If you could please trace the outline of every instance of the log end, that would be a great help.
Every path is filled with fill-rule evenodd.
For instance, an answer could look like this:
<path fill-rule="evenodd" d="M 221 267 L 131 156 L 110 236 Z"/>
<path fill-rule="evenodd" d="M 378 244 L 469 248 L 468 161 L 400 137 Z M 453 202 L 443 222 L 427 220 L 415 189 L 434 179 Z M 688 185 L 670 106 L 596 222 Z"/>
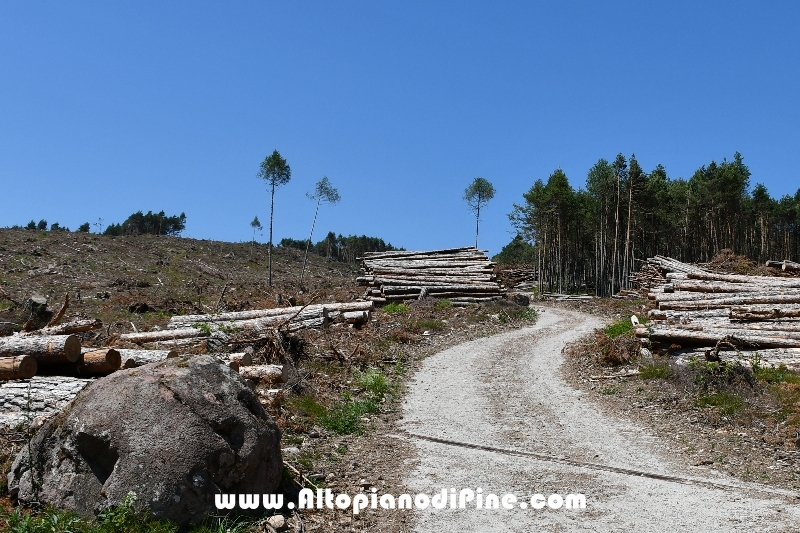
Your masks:
<path fill-rule="evenodd" d="M 76 362 L 80 359 L 81 355 L 81 344 L 80 340 L 77 336 L 73 335 L 69 335 L 65 341 L 63 351 L 65 359 L 69 362 Z"/>

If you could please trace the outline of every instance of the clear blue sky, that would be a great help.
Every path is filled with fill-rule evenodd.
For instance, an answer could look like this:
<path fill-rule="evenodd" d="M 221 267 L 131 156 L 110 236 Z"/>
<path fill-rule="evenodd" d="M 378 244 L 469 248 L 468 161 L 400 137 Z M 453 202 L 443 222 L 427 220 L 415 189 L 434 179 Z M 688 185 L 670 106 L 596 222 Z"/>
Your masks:
<path fill-rule="evenodd" d="M 314 205 L 305 195 L 324 174 L 341 191 L 342 203 L 322 209 L 314 240 L 328 232 L 374 235 L 411 250 L 474 244 L 474 219 L 462 199 L 464 188 L 478 175 L 494 183 L 498 194 L 482 214 L 481 245 L 494 254 L 513 237 L 507 215 L 533 183 L 561 166 L 574 186 L 583 186 L 588 168 L 599 159 L 634 153 L 647 172 L 661 162 L 673 178 L 690 176 L 699 166 L 741 152 L 752 173 L 752 184 L 763 182 L 774 197 L 800 188 L 797 160 L 800 136 L 800 2 L 217 2 L 0 2 L 0 227 L 42 219 L 75 228 L 84 221 L 120 222 L 138 209 L 188 214 L 186 236 L 236 241 L 250 239 L 252 217 L 269 222 L 269 195 L 255 175 L 263 158 L 277 148 L 292 167 L 292 181 L 276 193 L 275 237 L 307 238 Z"/>

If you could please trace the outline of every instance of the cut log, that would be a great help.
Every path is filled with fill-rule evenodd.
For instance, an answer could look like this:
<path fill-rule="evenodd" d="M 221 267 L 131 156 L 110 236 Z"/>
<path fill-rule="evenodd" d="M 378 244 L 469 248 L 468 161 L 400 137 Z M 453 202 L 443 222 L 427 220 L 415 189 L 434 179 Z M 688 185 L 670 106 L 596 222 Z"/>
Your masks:
<path fill-rule="evenodd" d="M 800 303 L 800 294 L 796 295 L 764 295 L 756 293 L 740 296 L 686 301 L 668 301 L 659 303 L 659 310 L 693 310 L 722 308 L 734 306 L 740 306 L 752 304 L 769 304 Z"/>
<path fill-rule="evenodd" d="M 163 341 L 181 339 L 190 339 L 203 337 L 207 336 L 206 332 L 198 328 L 189 327 L 187 328 L 162 330 L 147 332 L 127 333 L 119 336 L 120 341 L 135 343 L 145 343 L 157 341 Z"/>
<path fill-rule="evenodd" d="M 704 272 L 691 272 L 687 274 L 688 278 L 711 281 L 721 281 L 733 283 L 752 283 L 787 288 L 800 288 L 800 279 L 794 278 L 770 278 L 763 276 L 731 275 L 719 274 L 715 274 Z"/>
<path fill-rule="evenodd" d="M 731 307 L 729 314 L 731 319 L 740 320 L 771 320 L 785 318 L 796 318 L 800 317 L 800 308 L 769 308 L 750 306 L 748 307 Z"/>
<path fill-rule="evenodd" d="M 37 371 L 37 361 L 32 355 L 20 355 L 18 356 L 0 357 L 0 380 L 11 380 L 28 379 L 36 375 Z"/>
<path fill-rule="evenodd" d="M 361 325 L 365 324 L 370 320 L 370 314 L 366 311 L 354 311 L 352 312 L 348 312 L 342 313 L 342 317 L 345 323 L 357 325 Z"/>
<path fill-rule="evenodd" d="M 0 384 L 0 405 L 3 409 L 0 413 L 0 427 L 11 427 L 21 424 L 28 424 L 33 420 L 56 412 L 77 395 L 79 391 L 89 383 L 91 379 L 55 376 L 35 376 L 28 380 L 22 381 L 7 381 Z"/>
<path fill-rule="evenodd" d="M 289 373 L 286 365 L 277 365 L 271 364 L 269 365 L 259 365 L 240 367 L 239 372 L 242 377 L 261 383 L 267 383 L 271 384 L 284 383 L 289 380 Z"/>
<path fill-rule="evenodd" d="M 127 349 L 118 349 L 122 362 L 123 368 L 133 368 L 156 362 L 160 362 L 169 358 L 178 357 L 179 353 L 175 350 L 149 350 Z"/>
<path fill-rule="evenodd" d="M 98 319 L 78 319 L 66 323 L 27 332 L 20 333 L 21 336 L 50 335 L 67 335 L 100 329 L 103 323 Z"/>
<path fill-rule="evenodd" d="M 651 341 L 666 342 L 677 344 L 690 344 L 704 346 L 715 346 L 719 340 L 728 338 L 735 345 L 745 347 L 770 348 L 789 348 L 800 347 L 800 338 L 787 338 L 747 333 L 741 331 L 731 330 L 699 331 L 675 328 L 654 328 L 650 331 L 646 328 L 637 328 L 635 332 L 637 337 L 648 337 Z"/>
<path fill-rule="evenodd" d="M 252 366 L 252 358 L 250 354 L 245 352 L 238 352 L 236 353 L 231 353 L 227 355 L 230 361 L 234 361 L 241 367 L 248 366 Z"/>
<path fill-rule="evenodd" d="M 31 355 L 35 357 L 40 367 L 49 364 L 69 362 L 74 363 L 81 357 L 81 344 L 79 338 L 73 335 L 47 335 L 27 336 L 15 335 L 8 337 L 0 337 L 0 355 Z"/>
<path fill-rule="evenodd" d="M 310 315 L 316 313 L 321 313 L 322 308 L 332 311 L 347 311 L 370 310 L 375 309 L 372 301 L 353 301 L 355 302 L 320 304 L 315 304 L 307 306 L 299 306 L 245 311 L 202 315 L 181 315 L 171 317 L 168 327 L 172 329 L 179 327 L 185 327 L 194 323 L 213 322 L 231 322 L 270 317 L 289 316 L 299 313 Z"/>
<path fill-rule="evenodd" d="M 95 375 L 104 375 L 121 369 L 121 354 L 117 349 L 111 348 L 96 349 L 83 353 L 82 361 L 77 364 L 77 374 L 86 376 Z"/>

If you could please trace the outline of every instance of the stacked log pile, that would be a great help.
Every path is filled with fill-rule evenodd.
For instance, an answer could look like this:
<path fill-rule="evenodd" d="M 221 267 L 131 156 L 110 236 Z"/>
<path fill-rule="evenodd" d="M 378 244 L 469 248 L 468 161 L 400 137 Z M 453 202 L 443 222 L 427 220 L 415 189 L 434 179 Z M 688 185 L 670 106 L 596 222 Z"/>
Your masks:
<path fill-rule="evenodd" d="M 474 303 L 502 299 L 506 291 L 497 280 L 494 271 L 495 264 L 489 261 L 484 252 L 472 247 L 426 251 L 367 252 L 362 259 L 364 275 L 357 278 L 359 284 L 370 286 L 363 298 L 379 303 L 419 299 L 427 296 L 447 299 L 456 304 Z"/>
<path fill-rule="evenodd" d="M 520 268 L 504 268 L 499 271 L 497 275 L 498 279 L 505 287 L 520 290 L 531 290 L 536 286 L 538 279 L 536 269 L 532 268 L 518 267 Z"/>
<path fill-rule="evenodd" d="M 780 269 L 784 272 L 793 273 L 800 273 L 800 263 L 794 262 L 789 260 L 779 261 L 771 261 L 766 261 L 765 266 L 772 268 Z"/>
<path fill-rule="evenodd" d="M 719 349 L 737 350 L 749 356 L 756 352 L 769 364 L 800 365 L 800 279 L 714 273 L 702 268 L 659 256 L 648 260 L 649 264 L 658 268 L 663 276 L 664 282 L 650 289 L 648 296 L 657 307 L 649 312 L 650 324 L 636 327 L 636 335 L 646 343 L 657 343 L 664 346 L 697 347 L 714 348 L 715 355 Z"/>

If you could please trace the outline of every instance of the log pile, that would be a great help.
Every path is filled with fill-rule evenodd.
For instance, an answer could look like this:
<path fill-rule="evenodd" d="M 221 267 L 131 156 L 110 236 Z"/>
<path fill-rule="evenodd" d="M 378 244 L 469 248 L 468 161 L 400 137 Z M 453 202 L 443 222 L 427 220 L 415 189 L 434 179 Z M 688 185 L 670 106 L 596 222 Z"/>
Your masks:
<path fill-rule="evenodd" d="M 498 280 L 507 288 L 513 288 L 519 290 L 533 289 L 536 285 L 538 280 L 536 269 L 520 267 L 521 268 L 504 268 L 498 271 L 497 276 Z"/>
<path fill-rule="evenodd" d="M 378 303 L 419 299 L 427 297 L 445 298 L 456 304 L 474 303 L 502 299 L 506 289 L 497 281 L 494 271 L 495 264 L 489 261 L 484 252 L 472 247 L 427 251 L 366 252 L 362 258 L 364 274 L 356 279 L 359 283 L 370 287 L 364 295 L 365 299 Z"/>
<path fill-rule="evenodd" d="M 657 343 L 663 346 L 697 347 L 714 348 L 715 355 L 719 349 L 735 350 L 751 355 L 757 352 L 768 364 L 800 364 L 800 295 L 800 279 L 715 273 L 702 268 L 659 256 L 648 260 L 648 264 L 658 268 L 663 279 L 662 283 L 649 289 L 648 298 L 654 301 L 656 308 L 649 312 L 650 324 L 636 327 L 636 335 L 642 339 L 644 344 Z"/>
<path fill-rule="evenodd" d="M 791 273 L 800 273 L 800 263 L 794 262 L 789 260 L 779 261 L 771 261 L 766 261 L 765 266 L 772 268 L 780 269 L 784 272 Z"/>

